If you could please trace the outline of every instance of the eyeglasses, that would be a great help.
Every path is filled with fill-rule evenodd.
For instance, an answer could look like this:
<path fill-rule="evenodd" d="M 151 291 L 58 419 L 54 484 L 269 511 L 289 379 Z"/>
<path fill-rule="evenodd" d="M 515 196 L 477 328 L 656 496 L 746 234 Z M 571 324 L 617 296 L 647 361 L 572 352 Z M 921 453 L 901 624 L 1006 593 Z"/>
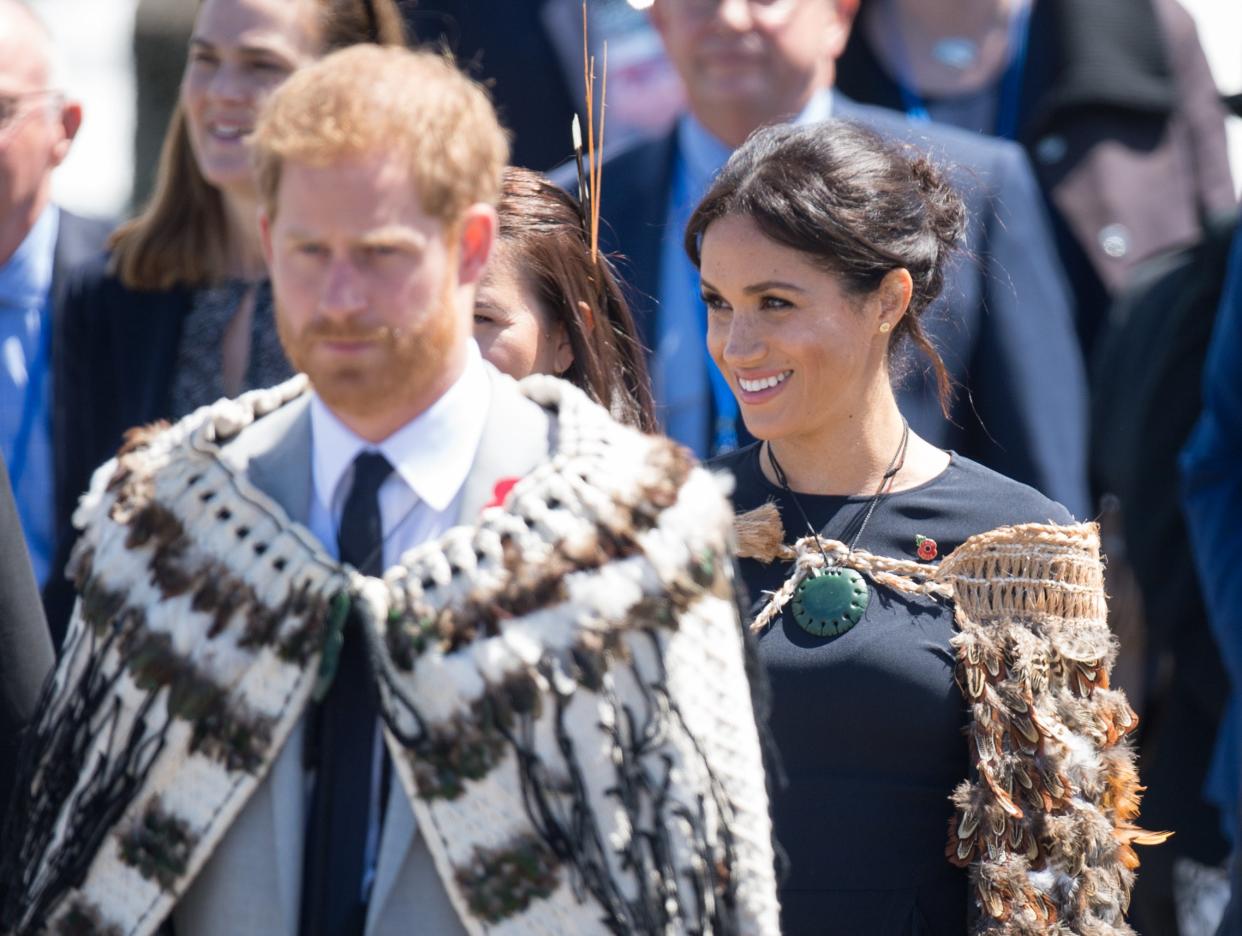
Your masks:
<path fill-rule="evenodd" d="M 64 98 L 61 91 L 53 89 L 40 89 L 32 91 L 9 95 L 0 95 L 0 138 L 2 138 L 18 124 L 21 119 L 35 110 L 33 105 L 46 98 L 51 102 L 58 102 Z"/>

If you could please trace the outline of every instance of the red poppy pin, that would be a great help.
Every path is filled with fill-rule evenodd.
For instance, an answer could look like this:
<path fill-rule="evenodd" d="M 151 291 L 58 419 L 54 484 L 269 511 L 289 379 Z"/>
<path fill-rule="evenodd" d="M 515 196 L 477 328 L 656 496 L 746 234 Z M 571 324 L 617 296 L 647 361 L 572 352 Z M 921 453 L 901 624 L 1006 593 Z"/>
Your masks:
<path fill-rule="evenodd" d="M 935 540 L 920 534 L 915 536 L 915 543 L 917 550 L 917 554 L 920 559 L 926 561 L 931 561 L 937 558 L 938 552 L 937 544 Z"/>
<path fill-rule="evenodd" d="M 492 507 L 502 506 L 513 487 L 517 484 L 520 479 L 516 477 L 508 477 L 500 479 L 494 486 L 492 499 L 482 508 L 485 510 Z"/>

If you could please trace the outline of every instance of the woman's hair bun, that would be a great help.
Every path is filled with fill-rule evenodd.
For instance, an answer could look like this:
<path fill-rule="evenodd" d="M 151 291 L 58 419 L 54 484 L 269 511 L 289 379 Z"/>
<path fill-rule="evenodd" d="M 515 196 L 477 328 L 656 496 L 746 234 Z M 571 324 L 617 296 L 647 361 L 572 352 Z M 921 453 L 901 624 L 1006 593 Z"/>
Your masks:
<path fill-rule="evenodd" d="M 932 230 L 939 241 L 947 247 L 959 246 L 965 238 L 967 219 L 965 206 L 961 197 L 940 169 L 926 156 L 921 154 L 909 159 L 910 171 L 923 197 Z"/>

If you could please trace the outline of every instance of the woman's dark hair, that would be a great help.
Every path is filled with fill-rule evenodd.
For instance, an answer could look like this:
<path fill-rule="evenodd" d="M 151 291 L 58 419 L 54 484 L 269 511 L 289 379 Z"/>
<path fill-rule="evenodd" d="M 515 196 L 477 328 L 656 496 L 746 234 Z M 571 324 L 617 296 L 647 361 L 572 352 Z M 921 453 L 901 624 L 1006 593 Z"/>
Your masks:
<path fill-rule="evenodd" d="M 875 291 L 889 272 L 904 267 L 914 282 L 909 307 L 893 331 L 889 349 L 890 366 L 896 373 L 895 357 L 908 340 L 926 355 L 934 372 L 942 411 L 948 415 L 952 384 L 942 359 L 922 329 L 922 314 L 943 289 L 946 262 L 964 237 L 967 212 L 960 196 L 924 156 L 908 156 L 902 148 L 849 121 L 834 120 L 800 127 L 785 125 L 757 130 L 732 156 L 690 218 L 685 235 L 685 248 L 696 267 L 700 265 L 703 234 L 714 221 L 731 215 L 749 218 L 772 240 L 802 253 L 839 278 L 847 294 L 862 295 Z"/>
<path fill-rule="evenodd" d="M 361 43 L 370 43 L 382 45 L 406 45 L 408 39 L 398 0 L 318 0 L 324 27 L 325 48 L 328 52 Z"/>
<path fill-rule="evenodd" d="M 652 396 L 642 347 L 617 276 L 602 252 L 594 262 L 578 202 L 543 175 L 517 166 L 505 168 L 499 207 L 499 246 L 511 252 L 516 266 L 555 321 L 565 327 L 573 352 L 573 362 L 563 376 L 609 410 L 615 418 L 649 432 L 655 430 Z M 577 304 L 584 301 L 592 310 L 594 321 L 589 329 Z"/>

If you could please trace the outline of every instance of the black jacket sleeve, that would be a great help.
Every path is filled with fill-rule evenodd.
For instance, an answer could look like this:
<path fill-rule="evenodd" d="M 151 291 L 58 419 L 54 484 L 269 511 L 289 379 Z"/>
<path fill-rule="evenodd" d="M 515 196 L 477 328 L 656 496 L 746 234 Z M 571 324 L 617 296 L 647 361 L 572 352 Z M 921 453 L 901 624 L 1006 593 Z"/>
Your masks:
<path fill-rule="evenodd" d="M 8 804 L 16 766 L 21 731 L 35 710 L 41 687 L 53 664 L 53 650 L 38 589 L 34 578 L 12 492 L 6 466 L 0 460 L 0 810 Z"/>

